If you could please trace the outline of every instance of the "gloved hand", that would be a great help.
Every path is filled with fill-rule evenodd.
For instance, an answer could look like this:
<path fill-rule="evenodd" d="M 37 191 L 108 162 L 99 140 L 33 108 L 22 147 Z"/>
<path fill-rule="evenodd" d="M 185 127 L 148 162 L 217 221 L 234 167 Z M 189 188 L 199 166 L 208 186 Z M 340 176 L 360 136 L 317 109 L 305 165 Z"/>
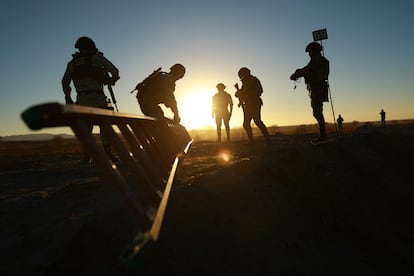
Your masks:
<path fill-rule="evenodd" d="M 290 80 L 294 80 L 295 81 L 299 78 L 300 78 L 298 75 L 300 71 L 299 70 L 301 69 L 297 69 L 290 77 Z"/>
<path fill-rule="evenodd" d="M 115 76 L 110 78 L 109 77 L 108 84 L 111 85 L 115 85 L 116 81 L 117 81 L 121 78 L 119 76 Z"/>
<path fill-rule="evenodd" d="M 65 96 L 65 100 L 66 104 L 74 104 L 73 99 L 72 101 L 71 96 Z"/>
<path fill-rule="evenodd" d="M 174 122 L 178 124 L 180 123 L 181 119 L 178 114 L 175 114 L 174 117 Z"/>

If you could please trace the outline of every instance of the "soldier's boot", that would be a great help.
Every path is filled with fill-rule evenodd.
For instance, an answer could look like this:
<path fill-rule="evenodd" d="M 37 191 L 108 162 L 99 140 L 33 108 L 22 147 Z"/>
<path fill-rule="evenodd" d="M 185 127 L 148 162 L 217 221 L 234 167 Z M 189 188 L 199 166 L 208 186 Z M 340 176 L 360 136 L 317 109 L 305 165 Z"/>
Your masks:
<path fill-rule="evenodd" d="M 319 131 L 320 133 L 318 138 L 317 139 L 318 142 L 323 141 L 328 139 L 328 137 L 326 133 L 325 127 L 325 123 L 324 122 L 319 124 Z"/>

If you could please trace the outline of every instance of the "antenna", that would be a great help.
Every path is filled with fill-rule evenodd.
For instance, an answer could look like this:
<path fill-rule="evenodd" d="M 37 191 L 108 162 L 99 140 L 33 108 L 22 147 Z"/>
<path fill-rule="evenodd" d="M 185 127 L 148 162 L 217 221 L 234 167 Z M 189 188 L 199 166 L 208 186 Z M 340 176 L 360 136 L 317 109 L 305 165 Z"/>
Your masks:
<path fill-rule="evenodd" d="M 315 42 L 320 41 L 320 43 L 322 47 L 322 54 L 324 57 L 324 50 L 322 42 L 323 40 L 328 39 L 328 36 L 326 28 L 318 30 L 312 32 L 313 38 L 313 39 Z M 328 90 L 331 106 L 333 117 L 333 121 L 335 128 L 337 135 L 338 133 L 338 131 L 335 116 L 334 110 L 332 97 L 330 87 L 329 82 L 327 79 Z"/>

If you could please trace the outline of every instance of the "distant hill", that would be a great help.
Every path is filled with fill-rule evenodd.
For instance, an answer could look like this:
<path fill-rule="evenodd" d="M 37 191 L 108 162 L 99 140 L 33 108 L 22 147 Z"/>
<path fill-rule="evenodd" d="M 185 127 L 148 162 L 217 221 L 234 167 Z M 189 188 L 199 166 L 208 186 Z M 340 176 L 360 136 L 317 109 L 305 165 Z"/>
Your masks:
<path fill-rule="evenodd" d="M 62 134 L 51 134 L 44 133 L 40 134 L 33 134 L 21 135 L 17 135 L 5 136 L 1 137 L 1 141 L 39 141 L 50 140 L 58 137 L 62 139 L 74 139 L 75 137 L 74 135 Z"/>
<path fill-rule="evenodd" d="M 269 133 L 272 135 L 279 133 L 291 135 L 301 135 L 313 133 L 318 133 L 318 128 L 316 123 L 312 124 L 308 124 L 284 126 L 268 126 Z M 13 135 L 0 137 L 0 141 L 41 141 L 50 140 L 57 137 L 64 139 L 72 139 L 77 138 L 73 135 L 63 134 L 56 134 L 40 133 L 39 134 Z M 196 129 L 188 130 L 189 134 L 195 141 L 204 140 L 209 140 L 214 141 L 217 137 L 215 126 L 210 128 L 202 129 Z M 351 122 L 347 122 L 343 124 L 343 129 L 344 133 L 349 133 L 360 127 L 367 127 L 378 126 L 382 123 L 380 121 L 364 122 L 353 121 Z M 231 127 L 231 135 L 234 140 L 245 139 L 245 130 L 241 127 Z M 407 119 L 403 120 L 388 120 L 386 125 L 407 125 L 414 124 L 414 119 Z M 326 122 L 327 133 L 335 133 L 335 127 L 332 123 Z M 253 123 L 252 126 L 254 135 L 261 135 L 260 131 Z"/>

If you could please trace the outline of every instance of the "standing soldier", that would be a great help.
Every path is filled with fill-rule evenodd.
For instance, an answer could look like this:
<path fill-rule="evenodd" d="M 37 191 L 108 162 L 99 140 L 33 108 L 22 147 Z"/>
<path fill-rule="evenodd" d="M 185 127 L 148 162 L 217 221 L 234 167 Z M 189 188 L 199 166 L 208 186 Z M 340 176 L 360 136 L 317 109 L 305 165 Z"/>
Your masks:
<path fill-rule="evenodd" d="M 257 77 L 253 76 L 248 68 L 243 67 L 238 71 L 238 75 L 242 83 L 241 89 L 237 83 L 235 85 L 236 90 L 235 96 L 239 98 L 239 102 L 238 107 L 242 106 L 244 115 L 243 127 L 247 134 L 250 144 L 254 143 L 254 139 L 251 126 L 251 120 L 253 120 L 264 136 L 267 144 L 270 144 L 270 139 L 269 134 L 267 128 L 261 119 L 261 107 L 263 104 L 261 97 L 263 90 L 261 83 Z"/>
<path fill-rule="evenodd" d="M 295 71 L 290 77 L 291 80 L 296 80 L 301 77 L 304 77 L 311 100 L 311 106 L 313 110 L 313 117 L 317 120 L 319 128 L 319 136 L 316 140 L 316 142 L 322 141 L 327 139 L 327 136 L 325 128 L 325 121 L 323 113 L 323 102 L 328 102 L 328 85 L 329 65 L 329 61 L 321 55 L 322 47 L 318 42 L 312 42 L 307 45 L 305 51 L 310 55 L 310 62 L 304 67 Z"/>
<path fill-rule="evenodd" d="M 64 75 L 61 82 L 65 98 L 66 104 L 74 104 L 71 95 L 71 88 L 70 84 L 72 80 L 77 94 L 76 99 L 76 104 L 80 105 L 107 109 L 110 102 L 106 97 L 103 90 L 104 85 L 114 85 L 119 78 L 119 72 L 117 68 L 98 51 L 93 40 L 88 37 L 81 37 L 76 41 L 75 46 L 79 51 L 72 55 L 72 60 L 68 62 Z M 103 132 L 101 132 L 101 137 L 104 150 L 112 161 L 117 161 L 117 157 L 112 154 L 111 147 Z M 91 158 L 85 150 L 82 163 L 90 164 Z M 92 132 L 93 125 L 89 125 L 89 130 Z"/>
<path fill-rule="evenodd" d="M 385 126 L 385 121 L 386 113 L 382 108 L 380 114 L 379 112 L 381 120 L 381 125 L 384 126 Z"/>
<path fill-rule="evenodd" d="M 343 133 L 343 122 L 344 120 L 342 116 L 340 115 L 342 114 L 339 114 L 337 120 L 338 128 L 340 133 Z"/>
<path fill-rule="evenodd" d="M 227 136 L 227 141 L 230 141 L 230 129 L 229 122 L 232 115 L 233 107 L 233 103 L 231 95 L 224 90 L 227 87 L 223 83 L 219 83 L 216 87 L 218 91 L 212 98 L 212 117 L 215 118 L 218 140 L 218 142 L 221 142 L 221 126 L 223 121 L 225 128 Z"/>

